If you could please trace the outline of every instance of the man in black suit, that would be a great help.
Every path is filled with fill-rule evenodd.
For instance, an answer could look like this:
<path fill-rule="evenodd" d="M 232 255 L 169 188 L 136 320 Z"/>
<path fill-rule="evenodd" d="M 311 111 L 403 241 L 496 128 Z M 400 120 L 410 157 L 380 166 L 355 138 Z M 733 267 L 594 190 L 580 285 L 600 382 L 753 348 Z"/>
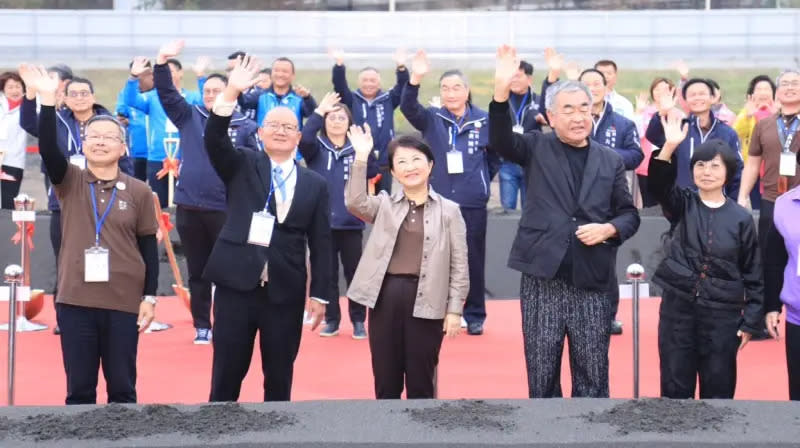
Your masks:
<path fill-rule="evenodd" d="M 228 135 L 228 126 L 240 92 L 250 87 L 258 70 L 256 63 L 246 56 L 231 72 L 226 90 L 217 99 L 205 129 L 205 147 L 212 165 L 227 188 L 227 219 L 204 270 L 204 278 L 216 284 L 211 401 L 236 401 L 251 360 L 255 335 L 258 330 L 264 378 L 264 401 L 290 401 L 294 360 L 299 349 L 306 292 L 306 244 L 310 251 L 312 330 L 320 324 L 330 294 L 332 247 L 329 219 L 329 197 L 326 182 L 321 176 L 296 164 L 293 153 L 301 137 L 296 116 L 289 108 L 278 107 L 268 113 L 258 132 L 265 151 L 240 151 L 234 148 Z"/>
<path fill-rule="evenodd" d="M 573 397 L 609 397 L 608 350 L 610 338 L 609 314 L 611 305 L 605 293 L 609 285 L 608 266 L 614 262 L 614 249 L 635 233 L 639 225 L 639 217 L 627 185 L 623 160 L 614 150 L 589 139 L 592 126 L 591 95 L 586 86 L 575 81 L 559 82 L 548 89 L 545 107 L 554 132 L 546 135 L 535 131 L 522 134 L 513 132 L 508 102 L 511 81 L 519 66 L 515 48 L 504 46 L 498 49 L 494 97 L 489 110 L 490 134 L 489 149 L 522 166 L 528 193 L 509 260 L 509 267 L 522 272 L 521 299 L 522 321 L 530 398 L 561 396 L 559 375 L 565 335 L 568 336 Z"/>

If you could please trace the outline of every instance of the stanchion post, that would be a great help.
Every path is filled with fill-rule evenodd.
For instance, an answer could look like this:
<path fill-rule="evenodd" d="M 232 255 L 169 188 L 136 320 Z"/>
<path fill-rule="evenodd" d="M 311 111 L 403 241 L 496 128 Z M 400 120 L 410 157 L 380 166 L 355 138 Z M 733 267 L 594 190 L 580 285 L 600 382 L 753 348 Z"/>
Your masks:
<path fill-rule="evenodd" d="M 4 280 L 9 286 L 9 321 L 8 344 L 8 389 L 7 402 L 9 406 L 14 406 L 14 390 L 15 368 L 15 347 L 16 325 L 15 315 L 17 303 L 16 298 L 18 285 L 22 282 L 24 273 L 21 266 L 12 264 L 6 267 L 4 274 Z"/>
<path fill-rule="evenodd" d="M 633 350 L 633 398 L 638 400 L 639 396 L 640 374 L 639 370 L 640 358 L 640 348 L 639 344 L 640 336 L 639 305 L 640 293 L 639 295 L 640 284 L 644 277 L 644 269 L 642 265 L 635 263 L 628 266 L 626 272 L 628 281 L 631 283 L 632 289 Z"/>

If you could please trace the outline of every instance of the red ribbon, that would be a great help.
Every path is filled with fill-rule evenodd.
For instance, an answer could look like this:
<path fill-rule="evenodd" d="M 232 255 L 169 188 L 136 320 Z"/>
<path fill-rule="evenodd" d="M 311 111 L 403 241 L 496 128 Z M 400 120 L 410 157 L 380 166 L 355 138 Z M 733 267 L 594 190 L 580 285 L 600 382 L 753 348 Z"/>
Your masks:
<path fill-rule="evenodd" d="M 30 249 L 34 249 L 33 239 L 35 226 L 33 222 L 26 222 L 26 230 L 27 244 Z M 11 241 L 16 245 L 20 244 L 22 236 L 22 222 L 16 223 L 17 227 L 17 232 L 11 237 Z"/>
<path fill-rule="evenodd" d="M 161 225 L 164 231 L 168 232 L 172 230 L 174 227 L 172 223 L 171 222 L 171 217 L 169 213 L 167 212 L 162 212 L 161 215 Z"/>
<path fill-rule="evenodd" d="M 163 160 L 162 165 L 162 169 L 157 172 L 156 175 L 157 179 L 161 179 L 171 173 L 174 178 L 178 178 L 178 176 L 180 161 L 175 158 L 168 157 Z"/>

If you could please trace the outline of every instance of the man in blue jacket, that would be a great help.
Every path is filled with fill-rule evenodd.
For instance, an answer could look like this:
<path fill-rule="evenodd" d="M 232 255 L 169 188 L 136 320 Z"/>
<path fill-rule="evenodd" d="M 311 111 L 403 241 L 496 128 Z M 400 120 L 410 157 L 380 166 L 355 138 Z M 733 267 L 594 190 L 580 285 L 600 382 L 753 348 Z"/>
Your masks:
<path fill-rule="evenodd" d="M 65 84 L 64 107 L 58 109 L 56 115 L 57 123 L 57 143 L 59 148 L 72 164 L 85 168 L 86 161 L 82 149 L 82 141 L 86 124 L 94 115 L 113 115 L 106 108 L 99 104 L 95 103 L 93 84 L 87 79 L 77 77 L 70 80 Z M 27 87 L 26 94 L 20 107 L 20 126 L 27 132 L 36 138 L 39 134 L 39 118 L 37 109 L 35 88 Z M 51 212 L 50 229 L 49 229 L 52 248 L 56 259 L 56 277 L 62 236 L 60 205 L 57 199 L 53 187 L 48 187 L 48 208 Z M 120 169 L 127 174 L 133 175 L 133 166 L 129 156 L 123 156 L 119 162 Z M 57 278 L 54 292 L 54 296 L 57 294 Z M 53 330 L 58 334 L 58 326 Z M 43 166 L 41 171 L 47 175 Z M 31 84 L 26 82 L 26 87 Z"/>
<path fill-rule="evenodd" d="M 212 339 L 210 317 L 212 301 L 211 282 L 203 279 L 202 274 L 212 249 L 226 218 L 226 189 L 210 162 L 204 147 L 203 135 L 209 112 L 216 98 L 226 87 L 227 78 L 219 74 L 212 74 L 204 81 L 202 105 L 190 104 L 177 89 L 171 79 L 168 60 L 177 56 L 183 48 L 183 41 L 174 41 L 160 48 L 154 69 L 154 77 L 156 92 L 168 118 L 179 130 L 181 137 L 179 150 L 181 154 L 180 176 L 175 187 L 176 225 L 186 257 L 189 274 L 189 285 L 191 296 L 191 310 L 196 334 L 194 344 L 210 344 Z M 256 138 L 257 124 L 236 111 L 229 124 L 228 131 L 233 147 L 259 150 Z"/>
<path fill-rule="evenodd" d="M 318 105 L 308 89 L 300 85 L 292 86 L 296 76 L 294 63 L 289 58 L 279 57 L 272 63 L 271 74 L 272 84 L 268 90 L 254 90 L 240 96 L 239 105 L 243 110 L 255 107 L 257 108 L 256 121 L 260 126 L 268 112 L 278 106 L 286 107 L 293 111 L 302 128 L 303 119 L 311 115 Z"/>
<path fill-rule="evenodd" d="M 129 78 L 123 90 L 125 104 L 140 110 L 147 114 L 149 118 L 149 150 L 147 160 L 147 178 L 152 190 L 157 194 L 162 207 L 168 207 L 168 176 L 158 178 L 157 173 L 162 169 L 164 161 L 167 157 L 164 141 L 166 137 L 179 137 L 174 124 L 169 121 L 154 89 L 144 93 L 140 93 L 139 81 L 138 77 L 150 69 L 144 64 L 146 58 L 137 57 L 132 65 Z M 174 86 L 186 99 L 190 104 L 202 104 L 202 99 L 199 92 L 189 92 L 182 88 L 183 71 L 181 63 L 176 58 L 168 61 Z M 198 77 L 198 85 L 203 86 L 204 77 Z"/>
<path fill-rule="evenodd" d="M 133 163 L 134 169 L 134 177 L 145 182 L 147 181 L 147 158 L 149 150 L 147 131 L 148 125 L 148 118 L 146 113 L 140 110 L 126 104 L 124 98 L 124 88 L 118 94 L 116 110 L 117 117 L 120 121 L 127 129 L 128 146 Z M 142 93 L 147 92 L 154 88 L 152 70 L 148 70 L 139 75 L 139 87 Z M 133 61 L 129 64 L 129 69 L 132 65 Z"/>
<path fill-rule="evenodd" d="M 381 178 L 376 187 L 376 191 L 382 190 L 391 193 L 392 179 L 387 156 L 387 148 L 388 144 L 394 136 L 394 110 L 399 106 L 403 87 L 408 83 L 409 75 L 405 65 L 406 55 L 404 51 L 399 50 L 393 55 L 393 59 L 396 64 L 396 84 L 390 91 L 382 91 L 381 76 L 377 69 L 370 67 L 363 68 L 358 75 L 358 89 L 351 91 L 347 82 L 344 61 L 344 54 L 340 51 L 331 52 L 336 62 L 332 70 L 332 80 L 335 92 L 340 96 L 342 102 L 352 111 L 355 124 L 362 126 L 367 122 L 372 132 Z"/>
<path fill-rule="evenodd" d="M 690 162 L 695 147 L 710 139 L 720 139 L 727 143 L 731 150 L 735 152 L 739 161 L 737 169 L 732 178 L 725 186 L 725 194 L 735 200 L 738 196 L 743 166 L 738 136 L 732 128 L 717 118 L 711 110 L 714 96 L 714 87 L 707 79 L 695 78 L 687 81 L 682 88 L 682 94 L 690 113 L 687 121 L 689 126 L 687 136 L 674 152 L 673 159 L 677 172 L 676 186 L 684 188 L 689 187 L 696 188 L 691 171 Z M 660 118 L 670 113 L 683 113 L 675 108 L 674 100 L 670 98 L 662 98 L 658 105 L 659 109 L 658 113 L 654 114 L 646 130 L 646 138 L 655 146 L 662 147 L 665 141 L 664 130 Z"/>
<path fill-rule="evenodd" d="M 630 190 L 635 177 L 633 172 L 643 160 L 644 155 L 641 149 L 639 136 L 635 123 L 614 110 L 606 94 L 608 87 L 605 75 L 597 69 L 587 69 L 581 73 L 578 80 L 588 87 L 592 95 L 592 109 L 593 127 L 590 139 L 613 149 L 622 157 Z M 616 335 L 622 334 L 622 323 L 616 319 L 619 302 L 619 289 L 616 277 L 616 266 L 614 262 L 610 267 L 610 280 L 608 292 L 608 297 L 611 304 L 611 334 Z"/>

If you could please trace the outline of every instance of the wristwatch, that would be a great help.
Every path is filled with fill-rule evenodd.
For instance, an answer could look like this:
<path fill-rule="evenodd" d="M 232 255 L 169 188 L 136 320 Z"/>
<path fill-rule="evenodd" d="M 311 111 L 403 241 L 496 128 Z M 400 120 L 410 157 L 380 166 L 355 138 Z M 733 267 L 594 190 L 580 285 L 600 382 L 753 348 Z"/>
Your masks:
<path fill-rule="evenodd" d="M 142 301 L 145 302 L 149 303 L 155 306 L 156 304 L 157 306 L 157 298 L 154 296 L 150 295 L 146 295 L 142 297 Z"/>

